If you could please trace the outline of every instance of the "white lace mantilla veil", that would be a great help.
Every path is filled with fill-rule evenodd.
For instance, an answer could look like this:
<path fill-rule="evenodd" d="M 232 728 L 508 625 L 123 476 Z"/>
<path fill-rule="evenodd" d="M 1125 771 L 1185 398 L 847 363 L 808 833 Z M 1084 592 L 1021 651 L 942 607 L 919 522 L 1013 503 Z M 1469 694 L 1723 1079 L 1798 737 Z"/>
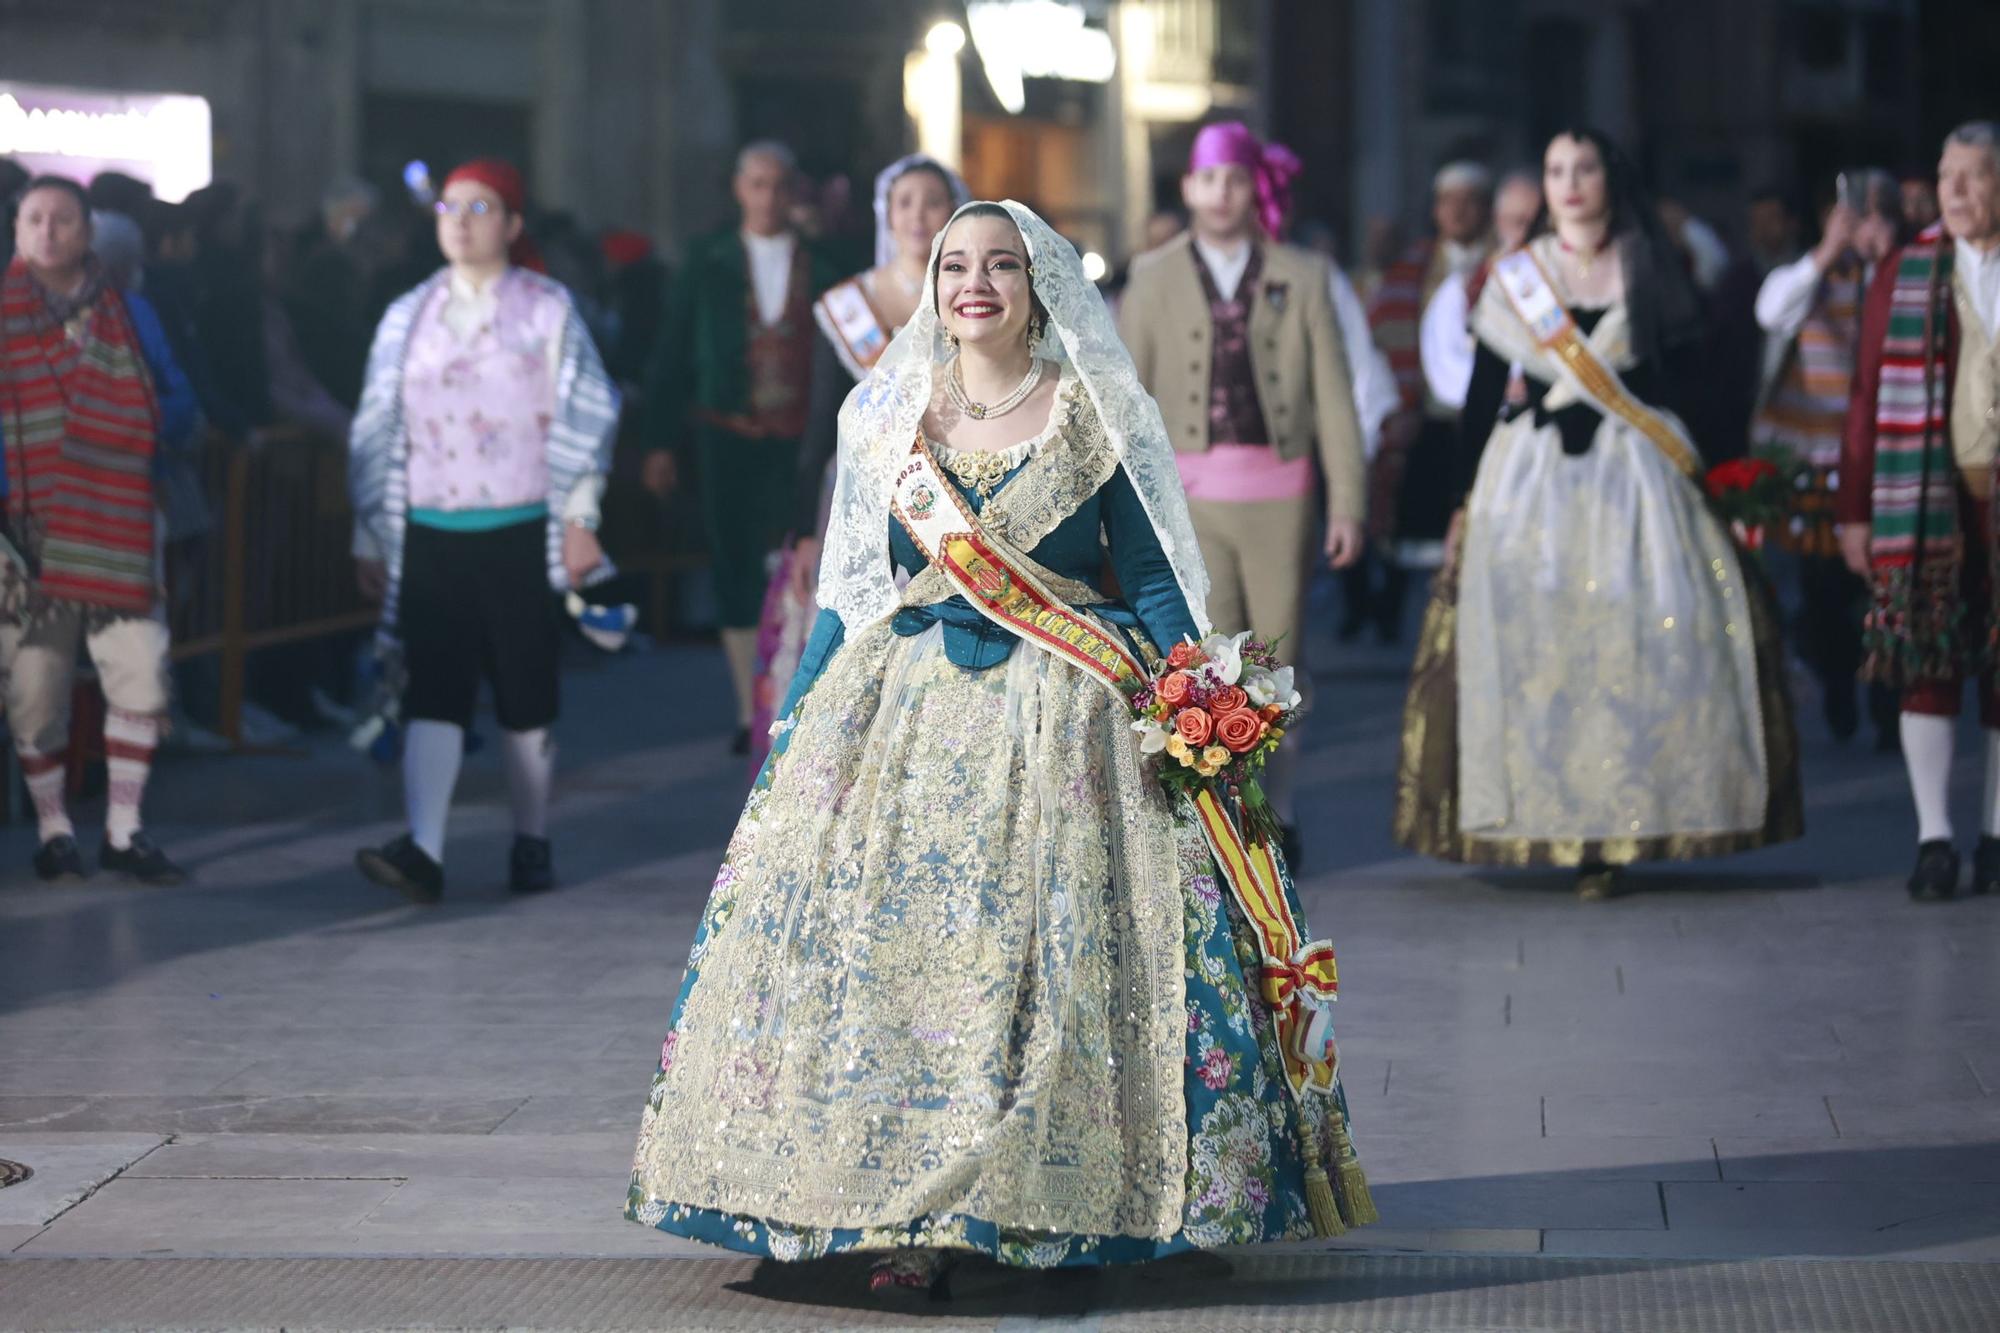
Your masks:
<path fill-rule="evenodd" d="M 899 596 L 888 548 L 891 491 L 897 470 L 908 456 L 933 395 L 934 375 L 951 354 L 936 313 L 936 273 L 946 225 L 933 243 L 928 273 L 917 311 L 884 352 L 869 377 L 850 392 L 839 414 L 837 478 L 819 578 L 818 602 L 838 615 L 850 636 L 896 610 Z M 1199 631 L 1210 630 L 1205 600 L 1209 585 L 1169 438 L 1157 405 L 1139 382 L 1134 365 L 1097 287 L 1085 277 L 1076 250 L 1029 208 L 1009 199 L 1000 204 L 1014 220 L 1027 247 L 1034 290 L 1050 317 L 1039 351 L 1081 385 L 1105 427 L 1107 439 L 1143 505 Z M 976 202 L 957 209 L 956 219 Z"/>

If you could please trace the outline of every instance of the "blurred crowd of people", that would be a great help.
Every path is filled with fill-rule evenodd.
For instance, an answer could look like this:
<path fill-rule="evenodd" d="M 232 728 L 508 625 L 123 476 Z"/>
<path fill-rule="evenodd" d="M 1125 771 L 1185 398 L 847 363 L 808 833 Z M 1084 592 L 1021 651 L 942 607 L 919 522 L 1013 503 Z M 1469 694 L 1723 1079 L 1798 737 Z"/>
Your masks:
<path fill-rule="evenodd" d="M 764 752 L 762 732 L 802 642 L 839 401 L 866 369 L 842 335 L 877 319 L 885 343 L 921 277 L 924 245 L 964 186 L 933 162 L 920 223 L 890 218 L 895 167 L 877 185 L 873 234 L 846 175 L 810 182 L 782 143 L 746 147 L 733 177 L 737 221 L 691 244 L 673 275 L 647 236 L 527 203 L 512 260 L 565 288 L 623 404 L 603 516 L 612 553 L 669 546 L 709 560 L 714 592 L 696 621 L 719 625 L 739 708 L 738 751 Z M 1791 512 L 1771 533 L 1797 652 L 1820 678 L 1826 724 L 1843 740 L 1871 713 L 1883 749 L 1900 744 L 1895 695 L 1860 691 L 1865 572 L 1841 546 L 1834 514 L 1856 323 L 1873 267 L 1939 218 L 1935 172 L 1860 165 L 1816 189 L 1758 188 L 1734 218 L 1702 218 L 1671 197 L 1647 201 L 1645 229 L 1692 296 L 1686 345 L 1674 348 L 1675 406 L 1710 465 L 1755 454 L 1783 460 Z M 168 203 L 134 177 L 107 171 L 82 185 L 94 262 L 112 287 L 144 298 L 199 409 L 199 426 L 155 461 L 165 578 L 194 567 L 217 522 L 209 452 L 305 437 L 346 445 L 367 387 L 370 347 L 394 302 L 441 271 L 439 190 L 416 168 L 392 191 L 355 179 L 331 184 L 315 217 L 279 226 L 243 188 L 220 182 Z M 1241 226 L 1323 262 L 1332 320 L 1366 484 L 1315 518 L 1345 590 L 1339 638 L 1404 639 L 1410 590 L 1445 565 L 1465 491 L 1462 418 L 1474 386 L 1476 340 L 1468 326 L 1497 259 L 1551 228 L 1543 168 L 1455 160 L 1436 171 L 1427 219 L 1375 219 L 1345 270 L 1333 228 L 1280 207 Z M 250 729 L 353 721 L 353 659 L 312 650 L 269 658 L 251 691 L 279 717 L 251 709 Z M 1149 260 L 1192 238 L 1210 271 L 1231 237 L 1192 169 L 1178 202 L 1146 220 L 1141 253 L 1100 282 L 1115 307 Z M 13 256 L 13 211 L 28 173 L 0 159 L 1 262 Z M 209 666 L 182 664 L 182 692 L 191 701 L 213 691 Z M 1346 467 L 1344 443 L 1318 464 L 1327 475 Z M 1271 575 L 1258 568 L 1242 593 L 1254 598 Z M 1505 403 L 1526 401 L 1516 365 Z M 775 602 L 790 601 L 790 628 L 773 619 Z"/>

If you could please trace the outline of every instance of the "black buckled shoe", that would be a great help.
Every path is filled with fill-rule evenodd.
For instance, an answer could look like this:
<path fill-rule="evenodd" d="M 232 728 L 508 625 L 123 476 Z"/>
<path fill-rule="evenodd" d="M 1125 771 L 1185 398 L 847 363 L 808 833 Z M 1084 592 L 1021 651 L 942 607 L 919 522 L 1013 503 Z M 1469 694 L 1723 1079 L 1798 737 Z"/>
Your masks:
<path fill-rule="evenodd" d="M 2000 892 L 2000 838 L 1982 835 L 1975 850 L 1970 892 L 1975 895 Z"/>
<path fill-rule="evenodd" d="M 1920 845 L 1916 865 L 1908 881 L 1908 893 L 1914 901 L 1949 901 L 1956 895 L 1960 869 L 1960 859 L 1956 850 L 1948 841 L 1940 839 L 1925 842 Z"/>
<path fill-rule="evenodd" d="M 554 887 L 554 880 L 551 843 L 548 839 L 517 835 L 514 840 L 510 857 L 509 891 L 518 894 L 528 894 L 548 891 Z"/>
<path fill-rule="evenodd" d="M 416 845 L 410 835 L 405 833 L 379 848 L 366 848 L 357 853 L 356 864 L 361 873 L 372 882 L 397 891 L 413 902 L 426 905 L 437 903 L 442 897 L 444 882 L 442 866 Z"/>
<path fill-rule="evenodd" d="M 86 878 L 85 867 L 79 846 L 74 837 L 67 834 L 58 834 L 40 845 L 32 861 L 36 876 L 44 882 L 59 883 L 80 882 Z"/>
<path fill-rule="evenodd" d="M 186 872 L 170 860 L 164 852 L 144 831 L 133 832 L 126 848 L 119 849 L 106 842 L 100 850 L 99 867 L 106 873 L 121 874 L 148 886 L 164 886 L 178 884 L 187 879 Z"/>

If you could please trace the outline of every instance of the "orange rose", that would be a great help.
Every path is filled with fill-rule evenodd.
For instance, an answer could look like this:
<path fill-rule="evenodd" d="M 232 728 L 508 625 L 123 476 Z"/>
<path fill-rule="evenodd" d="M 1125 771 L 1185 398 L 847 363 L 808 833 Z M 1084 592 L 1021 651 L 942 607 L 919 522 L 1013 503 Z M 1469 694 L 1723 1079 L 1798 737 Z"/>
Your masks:
<path fill-rule="evenodd" d="M 1202 659 L 1202 654 L 1197 646 L 1184 640 L 1173 646 L 1167 657 L 1167 662 L 1170 667 L 1180 670 L 1198 664 Z"/>
<path fill-rule="evenodd" d="M 1241 754 L 1253 749 L 1269 726 L 1256 713 L 1246 708 L 1222 713 L 1215 720 L 1214 739 L 1234 753 Z"/>
<path fill-rule="evenodd" d="M 1238 686 L 1225 686 L 1211 698 L 1207 706 L 1219 719 L 1225 714 L 1247 708 L 1249 703 L 1247 694 Z"/>
<path fill-rule="evenodd" d="M 1156 690 L 1157 696 L 1171 707 L 1178 709 L 1186 703 L 1192 692 L 1195 682 L 1193 677 L 1187 671 L 1175 671 L 1161 680 Z"/>
<path fill-rule="evenodd" d="M 1175 720 L 1175 729 L 1182 740 L 1190 747 L 1201 747 L 1207 744 L 1213 732 L 1214 720 L 1206 710 L 1199 708 L 1187 708 L 1178 713 Z"/>

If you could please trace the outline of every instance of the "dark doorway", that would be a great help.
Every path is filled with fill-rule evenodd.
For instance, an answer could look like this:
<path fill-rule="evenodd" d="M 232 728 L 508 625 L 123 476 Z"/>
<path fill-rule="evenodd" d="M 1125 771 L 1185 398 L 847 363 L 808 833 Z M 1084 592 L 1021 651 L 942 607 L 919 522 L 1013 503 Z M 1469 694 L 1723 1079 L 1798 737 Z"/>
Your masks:
<path fill-rule="evenodd" d="M 362 167 L 365 178 L 385 189 L 398 188 L 406 164 L 417 159 L 428 164 L 434 180 L 440 180 L 453 166 L 476 156 L 497 155 L 516 163 L 527 180 L 533 180 L 533 109 L 528 103 L 391 93 L 369 93 L 364 97 L 362 113 Z"/>

